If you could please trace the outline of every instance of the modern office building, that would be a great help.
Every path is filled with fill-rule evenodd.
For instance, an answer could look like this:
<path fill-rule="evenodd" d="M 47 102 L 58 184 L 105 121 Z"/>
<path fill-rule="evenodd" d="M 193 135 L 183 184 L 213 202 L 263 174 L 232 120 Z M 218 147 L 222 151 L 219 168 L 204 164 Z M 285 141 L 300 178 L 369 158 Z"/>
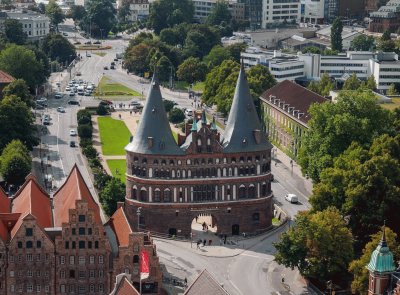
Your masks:
<path fill-rule="evenodd" d="M 301 7 L 300 12 L 301 18 L 301 22 L 316 24 L 323 23 L 324 18 L 324 14 L 325 0 L 301 0 Z"/>
<path fill-rule="evenodd" d="M 210 15 L 213 8 L 219 0 L 192 0 L 194 7 L 194 19 L 200 23 L 204 23 L 209 15 Z M 225 2 L 228 6 L 228 8 L 231 14 L 233 19 L 240 21 L 246 20 L 245 9 L 245 3 L 235 0 L 226 0 Z"/>
<path fill-rule="evenodd" d="M 149 1 L 147 0 L 129 0 L 129 12 L 128 20 L 134 22 L 138 21 L 142 21 L 148 18 L 149 12 Z M 121 7 L 122 5 L 123 0 L 118 0 L 117 3 L 117 8 Z"/>
<path fill-rule="evenodd" d="M 292 22 L 296 23 L 300 22 L 301 16 L 301 7 L 300 0 L 263 0 L 262 14 L 262 28 L 267 28 L 277 24 L 285 22 L 289 23 Z"/>
<path fill-rule="evenodd" d="M 187 129 L 186 136 L 180 137 L 177 143 L 174 139 L 168 122 L 157 79 L 153 78 L 137 132 L 130 143 L 126 146 L 127 160 L 125 209 L 131 224 L 137 225 L 146 230 L 173 235 L 190 236 L 192 220 L 201 215 L 211 216 L 213 227 L 217 227 L 217 234 L 235 235 L 252 232 L 261 232 L 271 228 L 272 222 L 271 159 L 271 145 L 262 129 L 249 89 L 244 67 L 241 67 L 231 108 L 224 133 L 219 133 L 214 120 L 208 121 L 204 111 L 200 118 L 195 116 L 193 123 Z"/>

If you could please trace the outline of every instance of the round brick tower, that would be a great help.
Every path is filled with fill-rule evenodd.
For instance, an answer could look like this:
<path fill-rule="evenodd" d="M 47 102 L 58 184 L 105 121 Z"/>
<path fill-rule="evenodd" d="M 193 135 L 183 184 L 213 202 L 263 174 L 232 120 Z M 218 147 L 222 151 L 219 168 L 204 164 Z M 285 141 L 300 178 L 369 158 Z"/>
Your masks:
<path fill-rule="evenodd" d="M 133 227 L 166 234 L 190 236 L 192 219 L 200 215 L 210 215 L 220 234 L 234 235 L 265 230 L 271 227 L 272 221 L 271 160 L 271 145 L 261 127 L 249 89 L 244 69 L 242 65 L 239 75 L 227 124 L 222 137 L 218 131 L 214 120 L 208 123 L 204 111 L 201 118 L 196 118 L 180 145 L 175 142 L 169 125 L 157 79 L 153 78 L 137 132 L 125 149 L 127 153 L 126 192 L 125 208 L 129 219 Z"/>

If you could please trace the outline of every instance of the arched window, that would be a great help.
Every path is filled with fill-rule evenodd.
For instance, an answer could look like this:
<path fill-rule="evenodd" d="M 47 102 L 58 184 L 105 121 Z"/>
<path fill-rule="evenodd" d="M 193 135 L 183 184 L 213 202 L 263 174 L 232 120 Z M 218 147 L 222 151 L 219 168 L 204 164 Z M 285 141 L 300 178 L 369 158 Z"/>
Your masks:
<path fill-rule="evenodd" d="M 252 157 L 250 155 L 248 158 L 247 156 L 247 161 L 250 162 L 252 161 Z"/>
<path fill-rule="evenodd" d="M 139 161 L 138 157 L 134 157 L 134 162 L 138 162 Z"/>
<path fill-rule="evenodd" d="M 197 141 L 197 145 L 199 146 L 203 145 L 202 144 L 201 138 L 198 138 Z"/>
<path fill-rule="evenodd" d="M 137 198 L 137 189 L 135 186 L 132 190 L 131 194 L 131 198 L 136 200 Z"/>
<path fill-rule="evenodd" d="M 246 189 L 244 185 L 241 185 L 239 188 L 239 199 L 242 199 L 246 198 Z"/>
<path fill-rule="evenodd" d="M 232 177 L 232 168 L 229 168 L 228 172 L 230 177 L 231 175 Z"/>
<path fill-rule="evenodd" d="M 177 170 L 176 177 L 179 178 L 181 177 L 180 172 L 180 170 Z"/>
<path fill-rule="evenodd" d="M 164 202 L 171 202 L 171 191 L 169 189 L 165 189 L 167 190 L 164 190 Z"/>
<path fill-rule="evenodd" d="M 266 196 L 267 192 L 267 186 L 264 182 L 262 185 L 262 196 Z"/>
<path fill-rule="evenodd" d="M 139 263 L 139 255 L 134 255 L 133 259 L 133 263 Z"/>
<path fill-rule="evenodd" d="M 157 159 L 156 158 L 153 162 L 154 165 L 158 165 L 158 163 L 159 163 Z"/>
<path fill-rule="evenodd" d="M 142 164 L 147 164 L 147 159 L 145 158 L 142 159 Z"/>
<path fill-rule="evenodd" d="M 171 159 L 169 162 L 170 165 L 174 165 L 174 160 Z"/>
<path fill-rule="evenodd" d="M 145 202 L 147 202 L 147 191 L 144 189 L 143 188 L 140 192 L 140 201 Z"/>
<path fill-rule="evenodd" d="M 146 168 L 143 168 L 142 171 L 142 175 L 143 177 L 147 177 Z"/>
<path fill-rule="evenodd" d="M 256 190 L 254 185 L 250 185 L 248 189 L 248 197 L 251 198 L 255 198 L 256 196 Z"/>
<path fill-rule="evenodd" d="M 161 193 L 159 189 L 155 189 L 154 194 L 154 202 L 160 202 L 161 200 Z"/>
<path fill-rule="evenodd" d="M 26 244 L 26 248 L 32 248 L 33 246 L 33 242 L 31 241 L 27 241 Z"/>

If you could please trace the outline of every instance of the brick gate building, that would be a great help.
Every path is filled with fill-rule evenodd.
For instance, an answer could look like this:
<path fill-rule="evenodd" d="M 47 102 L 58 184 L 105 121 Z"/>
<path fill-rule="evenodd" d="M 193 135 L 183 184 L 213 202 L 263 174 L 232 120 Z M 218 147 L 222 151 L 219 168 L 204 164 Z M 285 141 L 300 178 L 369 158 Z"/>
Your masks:
<path fill-rule="evenodd" d="M 227 124 L 223 135 L 218 132 L 215 121 L 207 122 L 205 113 L 199 118 L 195 118 L 186 135 L 178 144 L 174 140 L 165 111 L 157 79 L 153 79 L 137 132 L 131 142 L 126 146 L 127 158 L 126 189 L 127 193 L 125 204 L 126 213 L 132 225 L 137 228 L 173 235 L 190 235 L 192 220 L 199 215 L 211 215 L 214 223 L 217 225 L 218 233 L 232 235 L 248 232 L 263 231 L 271 227 L 272 215 L 271 166 L 271 145 L 267 140 L 267 136 L 262 130 L 250 92 L 243 67 L 241 67 Z"/>

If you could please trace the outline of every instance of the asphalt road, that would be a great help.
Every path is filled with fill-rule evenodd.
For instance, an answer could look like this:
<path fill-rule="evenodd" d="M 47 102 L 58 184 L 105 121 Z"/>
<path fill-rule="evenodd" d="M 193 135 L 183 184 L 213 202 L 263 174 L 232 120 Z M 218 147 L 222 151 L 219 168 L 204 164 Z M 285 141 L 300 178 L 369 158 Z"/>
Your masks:
<path fill-rule="evenodd" d="M 298 272 L 286 269 L 273 262 L 275 248 L 271 244 L 278 239 L 281 229 L 274 235 L 266 238 L 255 246 L 236 257 L 230 258 L 219 258 L 205 257 L 179 247 L 168 241 L 156 240 L 156 244 L 160 260 L 165 266 L 169 274 L 183 279 L 187 276 L 189 283 L 206 267 L 230 294 L 246 294 L 259 295 L 272 294 L 277 295 L 302 294 L 302 285 L 298 283 Z M 69 135 L 69 129 L 77 129 L 76 114 L 80 107 L 70 106 L 66 102 L 71 98 L 67 96 L 59 100 L 49 99 L 49 107 L 45 110 L 39 112 L 51 114 L 51 124 L 48 128 L 48 134 L 42 135 L 42 142 L 48 146 L 56 188 L 62 184 L 75 162 L 80 169 L 93 194 L 97 200 L 96 194 L 82 155 L 78 147 L 74 148 L 69 147 L 69 141 L 75 139 Z M 90 57 L 85 57 L 71 70 L 71 78 L 79 71 L 83 80 L 96 83 L 100 80 L 103 74 L 118 82 L 130 87 L 146 96 L 148 84 L 141 83 L 139 78 L 128 74 L 118 66 L 116 70 L 104 70 L 103 66 L 109 66 L 116 53 L 122 51 L 127 45 L 126 41 L 121 40 L 103 41 L 113 47 L 103 58 L 94 54 Z M 296 184 L 291 178 L 290 171 L 285 167 L 280 165 L 271 167 L 276 179 L 272 185 L 276 203 L 293 217 L 299 210 L 306 210 L 309 206 L 306 196 L 296 188 Z M 175 94 L 163 89 L 162 91 L 164 98 L 173 100 L 178 103 L 180 107 L 190 107 L 192 102 L 188 97 L 187 93 Z M 63 90 L 70 77 L 64 73 L 62 77 L 58 74 L 52 76 L 51 81 L 54 91 Z M 287 193 L 296 193 L 299 197 L 299 204 L 291 204 L 285 201 L 283 196 Z M 81 102 L 81 106 L 96 105 L 97 101 L 90 97 L 77 97 Z M 293 282 L 293 289 L 289 292 L 280 282 L 282 276 L 286 276 L 286 281 Z M 56 108 L 64 105 L 66 113 L 57 113 Z M 60 89 L 54 84 L 61 81 Z M 60 26 L 61 30 L 69 27 Z M 72 31 L 70 27 L 68 35 Z"/>

